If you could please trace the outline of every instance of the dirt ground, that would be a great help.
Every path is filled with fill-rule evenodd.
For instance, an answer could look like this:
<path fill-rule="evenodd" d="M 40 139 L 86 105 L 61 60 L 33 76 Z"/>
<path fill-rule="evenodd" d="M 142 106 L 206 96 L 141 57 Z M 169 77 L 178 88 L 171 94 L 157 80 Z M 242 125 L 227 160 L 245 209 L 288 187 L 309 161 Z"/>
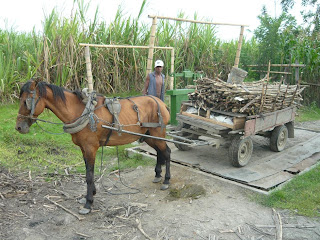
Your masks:
<path fill-rule="evenodd" d="M 0 167 L 0 239 L 28 239 L 32 240 L 49 239 L 179 239 L 243 240 L 274 239 L 281 233 L 279 226 L 282 226 L 282 234 L 284 240 L 320 239 L 320 218 L 307 218 L 285 210 L 267 208 L 260 205 L 252 200 L 253 194 L 250 190 L 201 172 L 183 166 L 172 164 L 172 177 L 170 191 L 161 191 L 159 183 L 153 184 L 154 171 L 153 167 L 140 167 L 121 173 L 121 179 L 117 173 L 102 177 L 96 176 L 97 195 L 95 196 L 94 209 L 89 215 L 83 216 L 78 215 L 78 211 L 83 205 L 77 202 L 86 192 L 85 176 L 57 176 L 57 180 L 49 183 L 45 181 L 43 177 L 30 175 L 27 171 L 16 176 Z M 123 183 L 137 189 L 126 188 Z M 319 126 L 317 122 L 308 126 Z"/>
<path fill-rule="evenodd" d="M 261 206 L 250 200 L 251 192 L 238 186 L 216 179 L 211 176 L 180 166 L 173 165 L 172 170 L 172 180 L 171 189 L 193 189 L 191 194 L 186 190 L 186 197 L 176 198 L 170 196 L 170 191 L 160 191 L 160 184 L 153 184 L 153 167 L 139 168 L 121 174 L 121 180 L 126 184 L 138 188 L 139 193 L 133 194 L 124 194 L 128 192 L 135 193 L 137 190 L 124 187 L 116 174 L 104 177 L 97 183 L 98 191 L 95 200 L 93 212 L 86 216 L 81 220 L 66 210 L 71 211 L 76 214 L 82 205 L 77 201 L 85 191 L 84 176 L 71 176 L 48 184 L 41 178 L 29 178 L 27 173 L 18 176 L 14 176 L 2 170 L 0 174 L 2 192 L 0 204 L 0 239 L 28 239 L 32 240 L 49 239 L 209 239 L 275 239 L 277 220 L 272 209 Z M 289 211 L 275 210 L 280 216 L 283 229 L 283 239 L 320 239 L 320 223 L 319 218 L 312 219 L 295 215 Z M 205 195 L 197 195 L 198 189 L 205 190 Z M 112 195 L 106 191 L 112 192 L 119 195 Z"/>

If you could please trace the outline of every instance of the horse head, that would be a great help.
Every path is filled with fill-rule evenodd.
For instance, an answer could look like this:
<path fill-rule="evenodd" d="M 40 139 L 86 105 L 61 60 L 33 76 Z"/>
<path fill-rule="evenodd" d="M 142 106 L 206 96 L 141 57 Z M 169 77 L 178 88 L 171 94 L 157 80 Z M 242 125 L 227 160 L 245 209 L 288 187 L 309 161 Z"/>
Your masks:
<path fill-rule="evenodd" d="M 25 83 L 21 89 L 20 94 L 20 105 L 15 128 L 19 133 L 25 134 L 29 132 L 29 129 L 32 124 L 36 121 L 35 119 L 42 113 L 45 107 L 44 101 L 42 101 L 41 97 L 44 93 L 41 93 L 37 87 L 39 81 L 35 80 L 30 80 L 26 83 Z"/>

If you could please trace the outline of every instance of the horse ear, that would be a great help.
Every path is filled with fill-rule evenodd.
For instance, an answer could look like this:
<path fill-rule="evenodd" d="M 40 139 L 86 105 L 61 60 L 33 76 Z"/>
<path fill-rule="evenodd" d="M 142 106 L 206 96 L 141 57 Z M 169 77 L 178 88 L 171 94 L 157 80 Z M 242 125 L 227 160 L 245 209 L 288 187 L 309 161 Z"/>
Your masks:
<path fill-rule="evenodd" d="M 34 78 L 35 86 L 40 82 L 41 82 L 41 78 L 37 77 L 38 78 Z"/>

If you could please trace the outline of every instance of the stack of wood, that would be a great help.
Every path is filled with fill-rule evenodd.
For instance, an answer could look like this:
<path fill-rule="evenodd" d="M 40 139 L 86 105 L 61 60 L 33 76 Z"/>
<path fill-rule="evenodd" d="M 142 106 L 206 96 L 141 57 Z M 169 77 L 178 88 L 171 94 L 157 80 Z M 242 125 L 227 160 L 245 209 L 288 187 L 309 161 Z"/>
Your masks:
<path fill-rule="evenodd" d="M 189 94 L 189 99 L 192 100 L 195 105 L 205 110 L 219 110 L 229 112 L 243 113 L 251 115 L 276 111 L 294 105 L 298 105 L 301 100 L 302 102 L 301 92 L 305 89 L 299 85 L 286 85 L 281 83 L 271 83 L 264 79 L 254 82 L 248 82 L 238 85 L 225 82 L 217 78 L 211 79 L 207 78 L 203 78 L 196 80 L 196 88 L 194 92 Z"/>

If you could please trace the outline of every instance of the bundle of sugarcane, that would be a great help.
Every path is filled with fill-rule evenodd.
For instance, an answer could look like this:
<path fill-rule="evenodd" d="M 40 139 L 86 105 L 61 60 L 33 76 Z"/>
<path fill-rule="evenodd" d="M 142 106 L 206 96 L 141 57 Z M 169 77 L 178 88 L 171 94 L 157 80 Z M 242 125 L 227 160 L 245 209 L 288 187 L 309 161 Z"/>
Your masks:
<path fill-rule="evenodd" d="M 304 88 L 299 85 L 286 85 L 281 83 L 271 83 L 264 79 L 254 82 L 248 82 L 238 85 L 225 82 L 217 78 L 212 79 L 206 78 L 195 80 L 196 84 L 196 88 L 194 92 L 189 94 L 189 99 L 193 101 L 196 106 L 206 110 L 223 110 L 221 111 L 244 113 L 251 115 L 276 111 L 294 105 L 298 105 L 300 101 L 302 101 L 301 93 Z"/>

